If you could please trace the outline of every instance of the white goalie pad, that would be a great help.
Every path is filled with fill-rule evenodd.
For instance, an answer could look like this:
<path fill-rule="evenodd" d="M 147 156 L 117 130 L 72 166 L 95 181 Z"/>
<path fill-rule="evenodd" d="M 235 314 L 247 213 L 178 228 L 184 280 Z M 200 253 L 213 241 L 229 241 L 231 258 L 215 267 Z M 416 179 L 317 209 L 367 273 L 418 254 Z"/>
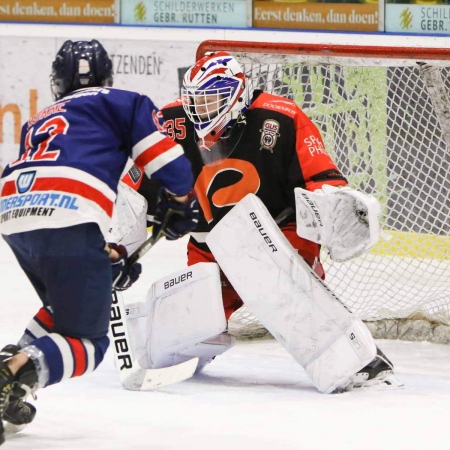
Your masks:
<path fill-rule="evenodd" d="M 226 350 L 228 343 L 218 336 L 226 330 L 227 326 L 222 300 L 219 268 L 216 263 L 199 263 L 160 279 L 151 286 L 147 295 L 146 304 L 146 330 L 145 351 L 139 360 L 141 365 L 148 368 L 156 368 L 167 367 L 184 362 L 196 356 L 200 358 L 199 365 Z M 216 337 L 213 341 L 204 343 Z"/>
<path fill-rule="evenodd" d="M 369 331 L 361 321 L 351 314 L 319 277 L 310 268 L 286 239 L 260 200 L 254 194 L 249 194 L 234 207 L 210 232 L 206 240 L 220 266 L 248 308 L 308 373 L 314 383 L 321 392 L 329 393 L 346 384 L 353 375 L 374 359 L 376 352 L 376 346 Z"/>
<path fill-rule="evenodd" d="M 147 202 L 145 198 L 133 189 L 122 182 L 119 182 L 117 196 L 113 215 L 110 228 L 105 240 L 112 243 L 121 244 L 125 246 L 129 254 L 133 253 L 147 238 L 147 225 L 146 220 L 147 206 Z"/>
<path fill-rule="evenodd" d="M 199 360 L 198 358 L 193 358 L 170 368 L 152 369 L 145 368 L 140 365 L 134 352 L 128 322 L 125 318 L 126 317 L 124 303 L 120 292 L 113 291 L 111 312 L 110 333 L 114 355 L 115 365 L 118 372 L 121 384 L 126 390 L 143 391 L 157 389 L 157 388 L 186 380 L 194 374 L 197 368 Z"/>
<path fill-rule="evenodd" d="M 345 261 L 360 255 L 375 245 L 379 238 L 379 216 L 381 212 L 381 206 L 376 198 L 347 187 L 336 187 L 325 184 L 322 189 L 312 192 L 299 188 L 295 189 L 297 232 L 299 236 L 322 245 L 328 249 L 331 259 L 338 261 Z"/>

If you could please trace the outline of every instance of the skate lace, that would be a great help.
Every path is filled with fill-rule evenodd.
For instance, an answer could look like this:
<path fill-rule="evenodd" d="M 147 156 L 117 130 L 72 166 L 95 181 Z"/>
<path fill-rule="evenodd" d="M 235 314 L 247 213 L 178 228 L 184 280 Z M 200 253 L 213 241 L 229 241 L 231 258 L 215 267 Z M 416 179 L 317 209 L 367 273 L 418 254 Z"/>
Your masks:
<path fill-rule="evenodd" d="M 0 392 L 0 420 L 3 416 L 3 414 L 7 406 L 9 394 L 11 388 L 10 386 L 8 390 L 8 385 L 4 387 L 3 388 Z"/>

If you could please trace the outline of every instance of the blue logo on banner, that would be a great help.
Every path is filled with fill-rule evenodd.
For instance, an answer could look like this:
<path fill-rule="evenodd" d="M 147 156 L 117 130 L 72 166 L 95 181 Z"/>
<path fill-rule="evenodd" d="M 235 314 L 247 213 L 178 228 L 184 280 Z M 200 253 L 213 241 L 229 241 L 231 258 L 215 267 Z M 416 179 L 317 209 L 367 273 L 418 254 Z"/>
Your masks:
<path fill-rule="evenodd" d="M 16 182 L 18 192 L 21 194 L 27 192 L 31 187 L 34 181 L 36 173 L 36 171 L 32 171 L 30 172 L 25 172 L 20 174 Z"/>

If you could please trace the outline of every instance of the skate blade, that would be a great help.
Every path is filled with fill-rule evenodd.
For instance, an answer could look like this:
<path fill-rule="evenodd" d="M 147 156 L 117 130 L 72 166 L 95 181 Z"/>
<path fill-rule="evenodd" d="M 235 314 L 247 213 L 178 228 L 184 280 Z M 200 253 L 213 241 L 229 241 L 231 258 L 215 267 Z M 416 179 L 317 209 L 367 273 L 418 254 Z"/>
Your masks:
<path fill-rule="evenodd" d="M 21 431 L 25 428 L 27 424 L 17 425 L 15 425 L 6 421 L 3 421 L 3 423 L 5 434 L 6 436 L 16 434 Z"/>
<path fill-rule="evenodd" d="M 355 383 L 356 384 L 350 384 L 346 389 L 346 391 L 357 390 L 367 390 L 382 391 L 389 390 L 402 389 L 405 385 L 399 380 L 398 380 L 394 374 L 389 374 L 380 378 L 376 378 Z"/>

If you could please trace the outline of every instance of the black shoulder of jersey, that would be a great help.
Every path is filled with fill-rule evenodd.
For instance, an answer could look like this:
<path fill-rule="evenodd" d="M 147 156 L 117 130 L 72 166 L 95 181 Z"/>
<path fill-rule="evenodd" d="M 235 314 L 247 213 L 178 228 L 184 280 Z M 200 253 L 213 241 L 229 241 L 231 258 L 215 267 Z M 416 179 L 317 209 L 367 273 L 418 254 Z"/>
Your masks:
<path fill-rule="evenodd" d="M 260 89 L 255 89 L 253 93 L 252 99 L 251 102 L 252 104 L 264 91 Z"/>

